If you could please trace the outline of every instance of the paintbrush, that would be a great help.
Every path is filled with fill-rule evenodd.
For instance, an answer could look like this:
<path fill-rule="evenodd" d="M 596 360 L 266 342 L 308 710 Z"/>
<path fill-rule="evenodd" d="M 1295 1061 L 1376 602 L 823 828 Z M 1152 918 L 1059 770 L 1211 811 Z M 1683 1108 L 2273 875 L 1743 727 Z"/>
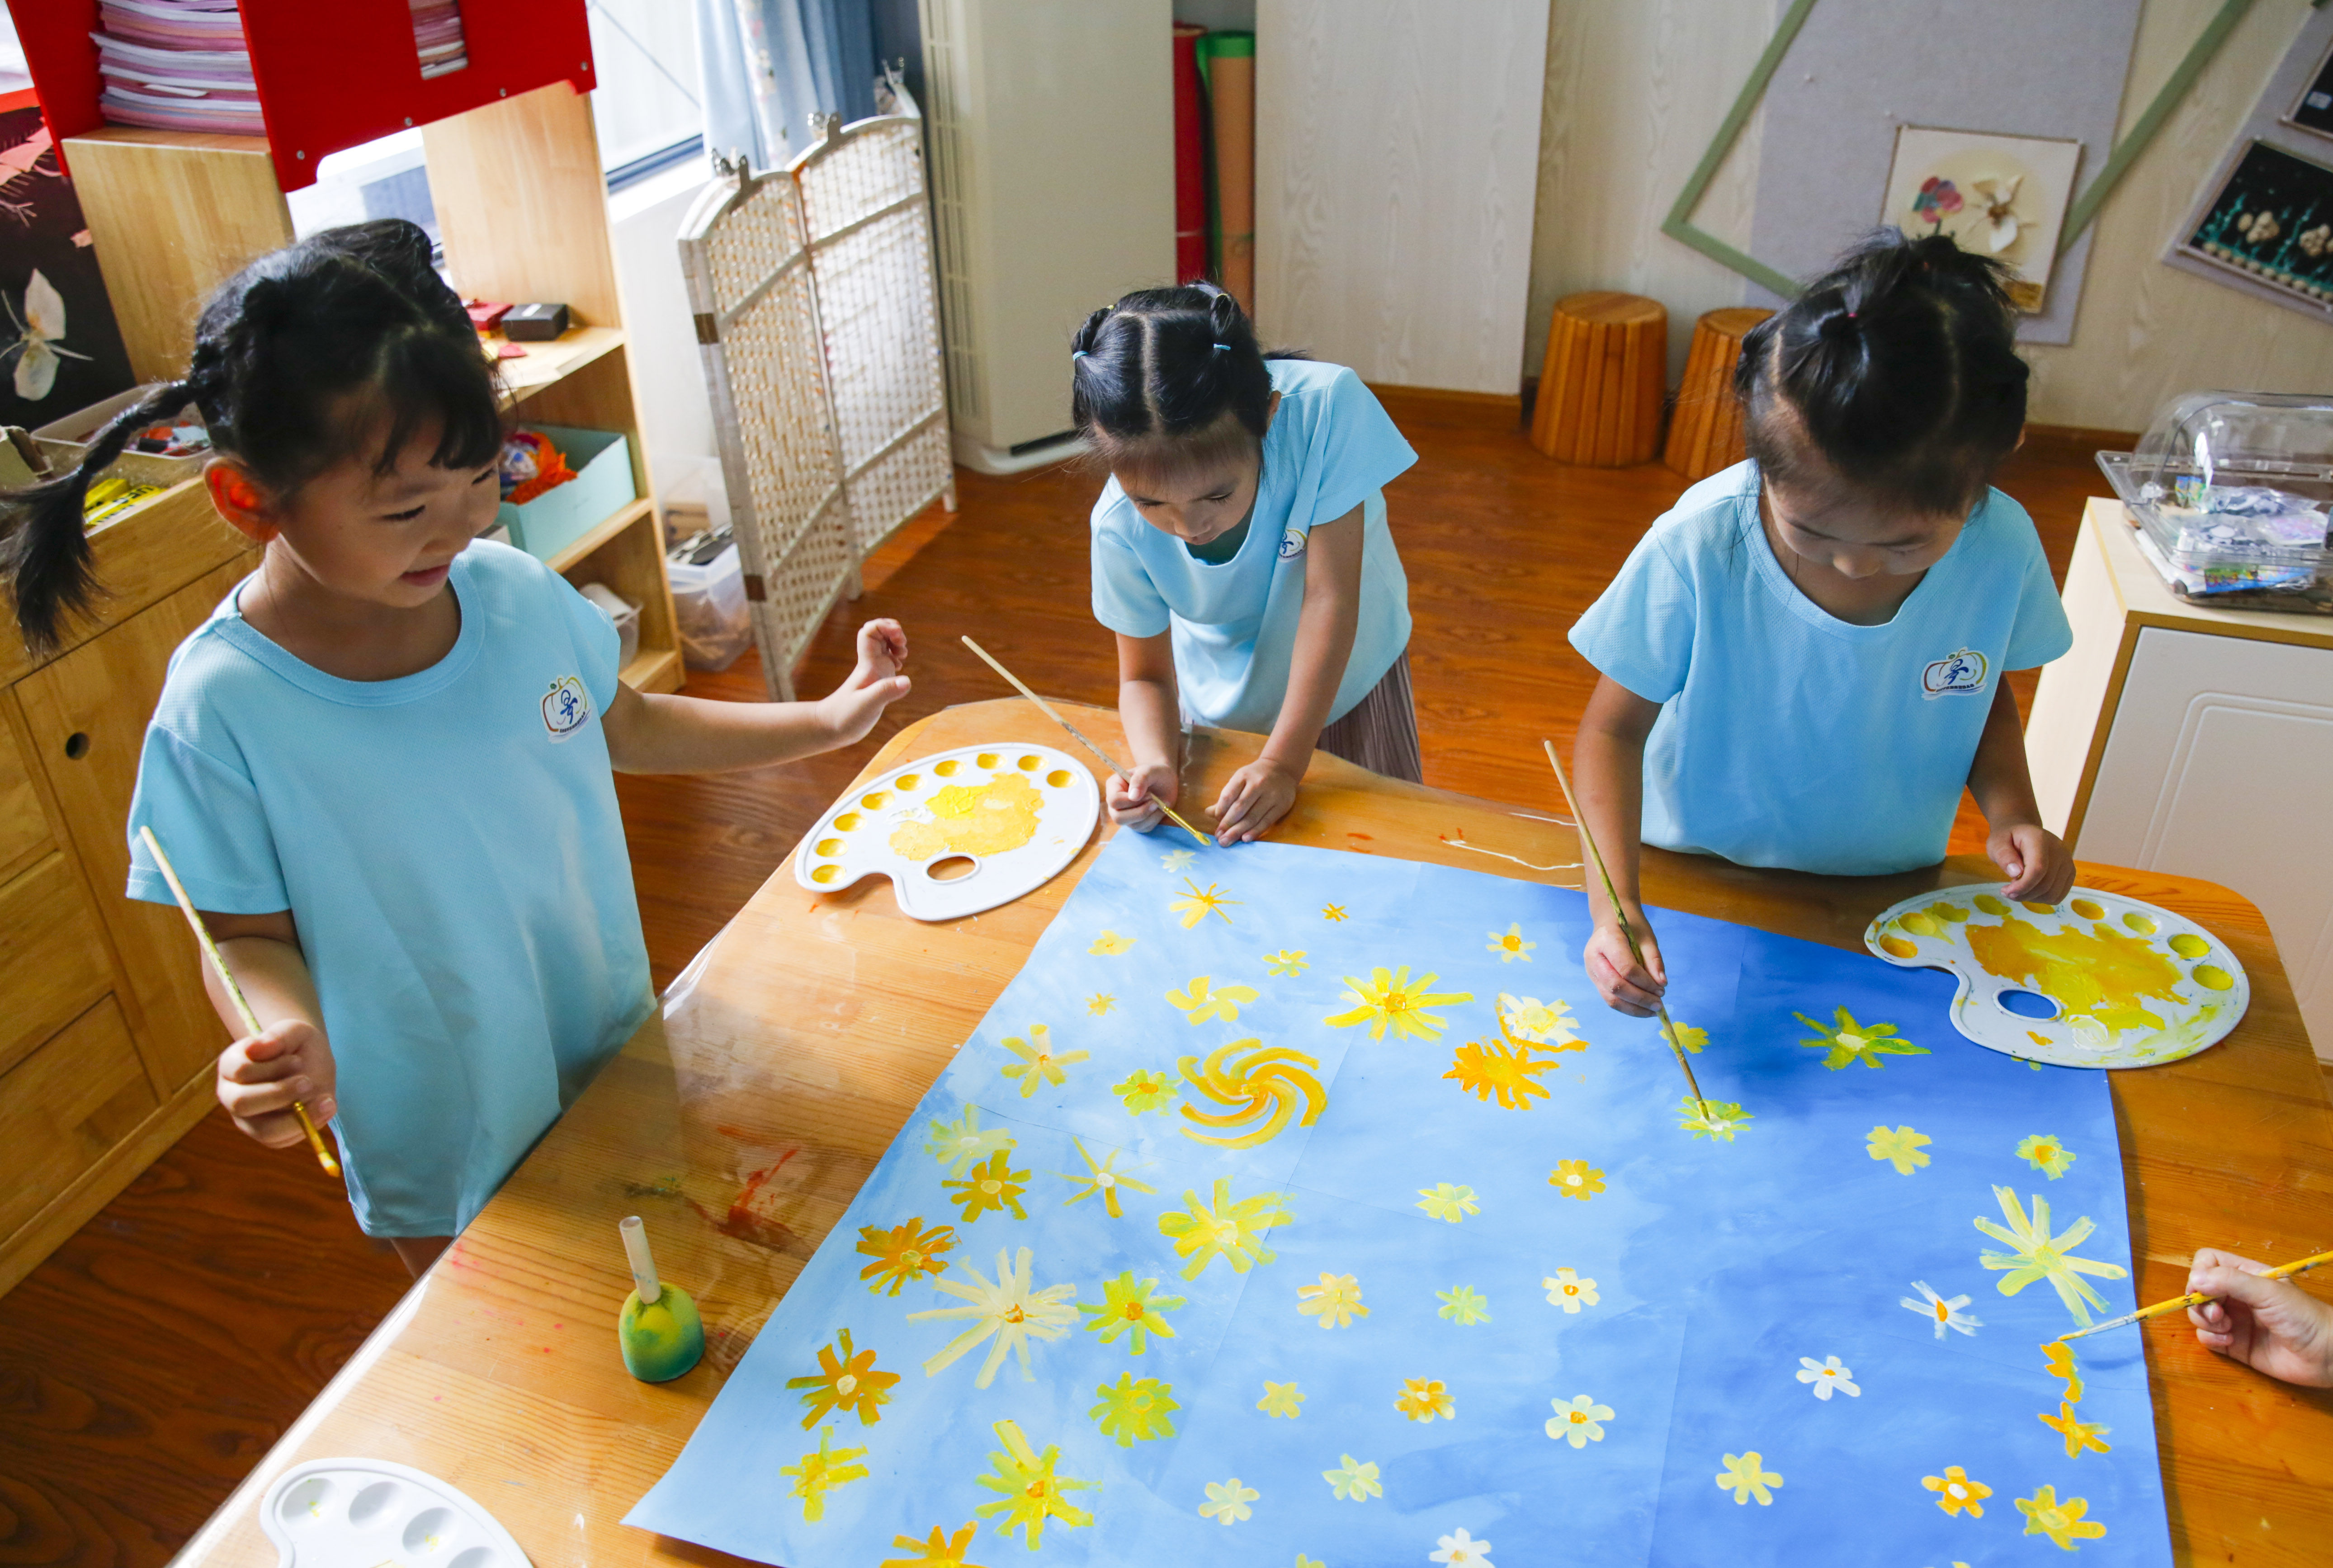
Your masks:
<path fill-rule="evenodd" d="M 968 635 L 963 635 L 961 641 L 1082 746 L 1112 774 L 1131 780 L 1131 774 L 1071 724 L 1048 702 L 1013 675 Z M 1213 847 L 1213 841 L 1185 820 L 1164 802 L 1152 797 L 1165 816 L 1205 845 Z"/>
<path fill-rule="evenodd" d="M 262 1027 L 165 853 L 149 827 L 141 825 L 139 831 L 140 838 L 172 891 L 196 937 L 203 953 L 229 996 L 247 1035 L 262 1034 Z M 341 1164 L 326 1145 L 302 1101 L 294 1099 L 291 1107 L 320 1165 L 329 1176 L 339 1177 L 341 1173 Z"/>
<path fill-rule="evenodd" d="M 1579 806 L 1555 748 L 1550 740 L 1541 741 L 1589 859 L 1594 862 L 1637 967 L 1645 967 L 1642 949 L 1584 815 Z M 1716 1127 L 1675 1028 L 1666 1009 L 1665 1001 L 1656 1001 L 1663 1034 L 1685 1076 L 1704 1126 Z"/>
<path fill-rule="evenodd" d="M 2174 1311 L 2203 1304 L 2216 1298 L 2202 1292 L 2192 1292 L 2111 1320 L 2056 1336 L 2062 1342 L 2131 1324 Z M 2333 1261 L 2333 1251 L 2328 1251 L 2268 1269 L 2255 1278 L 2285 1279 Z"/>

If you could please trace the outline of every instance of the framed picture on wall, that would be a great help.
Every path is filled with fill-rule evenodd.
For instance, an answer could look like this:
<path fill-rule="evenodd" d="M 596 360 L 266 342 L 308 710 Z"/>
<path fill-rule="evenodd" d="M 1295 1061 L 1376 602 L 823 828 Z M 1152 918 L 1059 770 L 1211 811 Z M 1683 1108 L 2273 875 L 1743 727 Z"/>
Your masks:
<path fill-rule="evenodd" d="M 2333 46 L 2328 46 L 2309 76 L 2299 96 L 2284 118 L 2286 123 L 2333 139 Z"/>
<path fill-rule="evenodd" d="M 2176 245 L 2179 253 L 2292 303 L 2333 314 L 2333 168 L 2257 139 L 2242 148 L 2223 174 L 2200 219 Z"/>
<path fill-rule="evenodd" d="M 2080 154 L 2079 141 L 1906 125 L 1898 127 L 1881 221 L 1914 237 L 1943 232 L 1967 251 L 1997 258 L 2013 269 L 2010 297 L 2027 314 L 2041 311 Z"/>

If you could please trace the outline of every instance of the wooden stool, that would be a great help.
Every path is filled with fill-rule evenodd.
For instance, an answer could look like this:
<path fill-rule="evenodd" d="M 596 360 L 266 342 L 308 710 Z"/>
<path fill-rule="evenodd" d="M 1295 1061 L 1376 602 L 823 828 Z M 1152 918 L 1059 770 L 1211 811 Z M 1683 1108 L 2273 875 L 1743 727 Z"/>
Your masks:
<path fill-rule="evenodd" d="M 1617 292 L 1594 291 L 1566 296 L 1556 304 L 1536 399 L 1531 434 L 1532 445 L 1559 462 L 1616 467 L 1649 461 L 1659 450 L 1661 408 L 1666 381 L 1666 314 L 1656 300 Z"/>
<path fill-rule="evenodd" d="M 1745 455 L 1740 406 L 1733 392 L 1733 380 L 1743 335 L 1773 313 L 1763 308 L 1734 307 L 1711 311 L 1699 317 L 1691 342 L 1688 361 L 1670 425 L 1663 460 L 1666 466 L 1690 480 L 1698 480 L 1741 462 Z"/>

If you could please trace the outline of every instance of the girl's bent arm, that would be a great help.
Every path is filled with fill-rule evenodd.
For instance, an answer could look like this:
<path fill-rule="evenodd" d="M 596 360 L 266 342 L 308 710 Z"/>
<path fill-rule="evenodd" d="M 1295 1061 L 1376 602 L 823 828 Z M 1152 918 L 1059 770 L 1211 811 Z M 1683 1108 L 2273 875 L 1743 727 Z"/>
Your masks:
<path fill-rule="evenodd" d="M 1117 634 L 1119 682 L 1118 711 L 1129 756 L 1130 778 L 1111 777 L 1106 794 L 1112 820 L 1146 832 L 1162 819 L 1159 803 L 1174 804 L 1178 793 L 1180 718 L 1170 631 L 1143 639 Z"/>
<path fill-rule="evenodd" d="M 2063 898 L 2074 884 L 2075 865 L 2063 842 L 2043 827 L 2033 794 L 2015 701 L 2005 683 L 1996 680 L 1996 693 L 1968 775 L 1968 787 L 1989 826 L 1987 853 L 2011 880 L 2004 890 L 2006 897 L 2053 903 Z"/>
<path fill-rule="evenodd" d="M 1292 650 L 1288 688 L 1279 716 L 1258 761 L 1234 773 L 1217 803 L 1217 835 L 1224 843 L 1256 838 L 1289 810 L 1343 680 L 1357 633 L 1364 538 L 1361 507 L 1330 523 L 1313 526 L 1307 541 L 1304 592 Z"/>
<path fill-rule="evenodd" d="M 1579 808 L 1623 905 L 1616 910 L 1582 839 L 1583 880 L 1596 925 L 1583 954 L 1583 963 L 1608 1005 L 1638 1017 L 1653 1014 L 1666 988 L 1666 976 L 1658 948 L 1642 912 L 1638 890 L 1644 747 L 1661 708 L 1607 677 L 1600 677 L 1577 731 L 1573 763 Z M 1637 965 L 1622 929 L 1624 920 L 1636 934 L 1645 959 Z"/>
<path fill-rule="evenodd" d="M 202 915 L 226 965 L 263 1029 L 249 1036 L 224 986 L 206 964 L 202 967 L 206 993 L 235 1041 L 216 1061 L 216 1095 L 242 1131 L 269 1147 L 282 1148 L 300 1143 L 305 1136 L 291 1109 L 293 1101 L 304 1101 L 312 1119 L 321 1124 L 336 1114 L 334 1063 L 322 1026 L 321 1005 L 289 910 L 254 916 L 206 912 Z"/>
<path fill-rule="evenodd" d="M 618 772 L 646 774 L 722 772 L 792 761 L 853 743 L 867 735 L 885 707 L 907 691 L 910 682 L 898 673 L 907 657 L 906 636 L 895 620 L 875 620 L 863 625 L 859 633 L 857 667 L 835 691 L 818 702 L 734 703 L 663 695 L 644 696 L 620 685 L 604 717 L 610 761 Z"/>

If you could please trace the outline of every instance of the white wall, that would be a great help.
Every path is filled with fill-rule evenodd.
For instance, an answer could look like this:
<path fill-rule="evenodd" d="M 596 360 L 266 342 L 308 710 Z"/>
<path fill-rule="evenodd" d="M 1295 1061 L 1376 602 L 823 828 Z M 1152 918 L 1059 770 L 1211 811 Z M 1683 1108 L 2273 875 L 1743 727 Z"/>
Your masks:
<path fill-rule="evenodd" d="M 711 409 L 678 255 L 677 238 L 684 217 L 710 178 L 705 159 L 697 159 L 631 186 L 610 198 L 610 236 L 646 454 L 659 490 L 668 501 L 704 468 L 718 467 Z"/>

